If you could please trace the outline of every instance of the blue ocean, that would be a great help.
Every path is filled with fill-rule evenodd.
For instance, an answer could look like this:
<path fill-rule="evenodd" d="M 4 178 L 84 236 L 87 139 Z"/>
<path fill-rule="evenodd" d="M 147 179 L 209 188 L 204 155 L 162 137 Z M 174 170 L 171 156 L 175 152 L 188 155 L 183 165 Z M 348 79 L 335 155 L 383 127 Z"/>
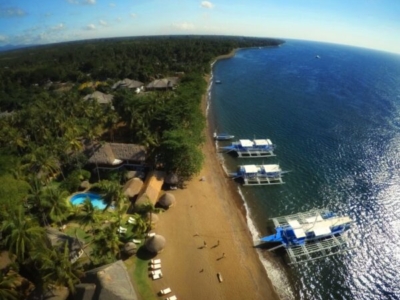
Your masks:
<path fill-rule="evenodd" d="M 273 186 L 238 187 L 238 191 L 244 198 L 255 237 L 272 233 L 269 218 L 310 210 L 314 208 L 326 208 L 351 217 L 355 224 L 347 234 L 352 250 L 342 254 L 291 267 L 286 264 L 282 256 L 263 250 L 259 250 L 269 275 L 283 299 L 400 299 L 400 55 L 360 48 L 323 43 L 289 40 L 280 47 L 245 49 L 237 51 L 234 57 L 218 61 L 213 66 L 213 81 L 220 80 L 222 84 L 212 84 L 210 90 L 208 119 L 218 131 L 233 134 L 238 139 L 269 138 L 277 147 L 275 151 L 276 157 L 243 159 L 220 153 L 227 171 L 234 171 L 239 164 L 279 163 L 282 169 L 291 171 L 284 176 L 285 184 Z M 227 144 L 219 141 L 219 146 Z"/>

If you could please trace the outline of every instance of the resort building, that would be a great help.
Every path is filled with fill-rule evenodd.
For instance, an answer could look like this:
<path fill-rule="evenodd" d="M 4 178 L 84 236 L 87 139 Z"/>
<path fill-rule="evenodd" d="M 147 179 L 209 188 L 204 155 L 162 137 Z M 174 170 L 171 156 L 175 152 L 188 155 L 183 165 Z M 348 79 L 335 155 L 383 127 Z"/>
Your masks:
<path fill-rule="evenodd" d="M 126 78 L 124 79 L 119 81 L 115 83 L 112 87 L 112 89 L 119 89 L 121 88 L 134 89 L 136 93 L 139 93 L 143 91 L 144 89 L 144 83 Z"/>
<path fill-rule="evenodd" d="M 83 254 L 82 245 L 84 244 L 77 239 L 65 234 L 65 233 L 61 232 L 54 228 L 48 227 L 46 229 L 46 234 L 51 246 L 60 248 L 60 251 L 63 251 L 65 243 L 69 244 L 68 245 L 69 251 L 69 258 L 71 262 L 72 263 L 73 263 L 80 258 Z"/>
<path fill-rule="evenodd" d="M 97 168 L 109 169 L 114 168 L 125 166 L 143 167 L 145 165 L 146 155 L 147 154 L 146 149 L 144 146 L 134 144 L 112 143 L 106 143 L 102 144 L 97 144 L 86 147 L 90 157 L 88 161 L 89 164 L 95 164 Z"/>
<path fill-rule="evenodd" d="M 178 83 L 179 79 L 178 77 L 167 77 L 169 78 L 157 79 L 149 83 L 146 87 L 147 90 L 166 90 L 175 88 Z"/>
<path fill-rule="evenodd" d="M 84 100 L 94 99 L 95 100 L 100 104 L 112 104 L 112 101 L 114 96 L 112 95 L 103 93 L 99 91 L 95 91 L 94 93 L 86 95 L 84 98 Z"/>
<path fill-rule="evenodd" d="M 121 260 L 114 263 L 102 266 L 98 268 L 86 272 L 81 284 L 76 285 L 76 295 L 74 295 L 74 299 L 81 300 L 135 300 L 139 299 L 131 281 L 125 265 Z"/>
<path fill-rule="evenodd" d="M 149 175 L 145 183 L 145 188 L 142 192 L 138 197 L 137 201 L 135 202 L 135 206 L 138 207 L 145 204 L 149 203 L 153 205 L 154 207 L 157 202 L 163 185 L 165 176 L 165 172 L 159 171 L 152 171 Z"/>

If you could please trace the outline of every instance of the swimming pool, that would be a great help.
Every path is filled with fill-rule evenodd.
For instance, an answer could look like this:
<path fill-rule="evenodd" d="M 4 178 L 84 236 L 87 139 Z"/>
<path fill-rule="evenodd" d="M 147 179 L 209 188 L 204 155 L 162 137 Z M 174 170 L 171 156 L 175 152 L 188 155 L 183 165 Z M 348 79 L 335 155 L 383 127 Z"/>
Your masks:
<path fill-rule="evenodd" d="M 91 202 L 94 207 L 99 209 L 103 209 L 107 206 L 104 203 L 102 198 L 101 195 L 93 193 L 80 193 L 76 194 L 70 198 L 70 202 L 74 205 L 79 205 L 83 203 L 86 198 L 89 198 Z"/>

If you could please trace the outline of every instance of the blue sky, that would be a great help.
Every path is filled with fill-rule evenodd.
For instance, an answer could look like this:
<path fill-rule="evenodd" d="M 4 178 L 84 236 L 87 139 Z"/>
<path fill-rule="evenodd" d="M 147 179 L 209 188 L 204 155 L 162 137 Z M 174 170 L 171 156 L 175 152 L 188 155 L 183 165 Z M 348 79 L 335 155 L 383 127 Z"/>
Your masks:
<path fill-rule="evenodd" d="M 288 38 L 330 42 L 378 49 L 391 52 L 400 53 L 400 0 L 239 0 L 215 0 L 209 1 L 187 0 L 14 0 L 0 0 L 0 45 L 41 44 L 94 38 L 128 36 L 182 34 L 214 34 Z"/>

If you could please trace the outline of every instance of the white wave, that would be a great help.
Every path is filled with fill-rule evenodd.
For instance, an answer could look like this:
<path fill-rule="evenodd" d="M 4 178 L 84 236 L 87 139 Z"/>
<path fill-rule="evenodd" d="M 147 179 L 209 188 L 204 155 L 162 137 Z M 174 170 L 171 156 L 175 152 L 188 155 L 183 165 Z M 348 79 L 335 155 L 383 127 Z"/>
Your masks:
<path fill-rule="evenodd" d="M 274 262 L 263 257 L 261 249 L 256 249 L 258 256 L 266 271 L 268 276 L 273 284 L 275 290 L 280 298 L 280 299 L 289 300 L 295 299 L 294 293 L 290 287 L 289 281 L 284 270 L 283 270 L 276 264 Z M 250 209 L 247 204 L 244 196 L 240 188 L 238 186 L 238 191 L 243 201 L 245 207 L 246 215 L 247 225 L 251 233 L 254 243 L 258 242 L 258 241 L 261 236 L 254 223 L 251 218 L 251 214 Z"/>

